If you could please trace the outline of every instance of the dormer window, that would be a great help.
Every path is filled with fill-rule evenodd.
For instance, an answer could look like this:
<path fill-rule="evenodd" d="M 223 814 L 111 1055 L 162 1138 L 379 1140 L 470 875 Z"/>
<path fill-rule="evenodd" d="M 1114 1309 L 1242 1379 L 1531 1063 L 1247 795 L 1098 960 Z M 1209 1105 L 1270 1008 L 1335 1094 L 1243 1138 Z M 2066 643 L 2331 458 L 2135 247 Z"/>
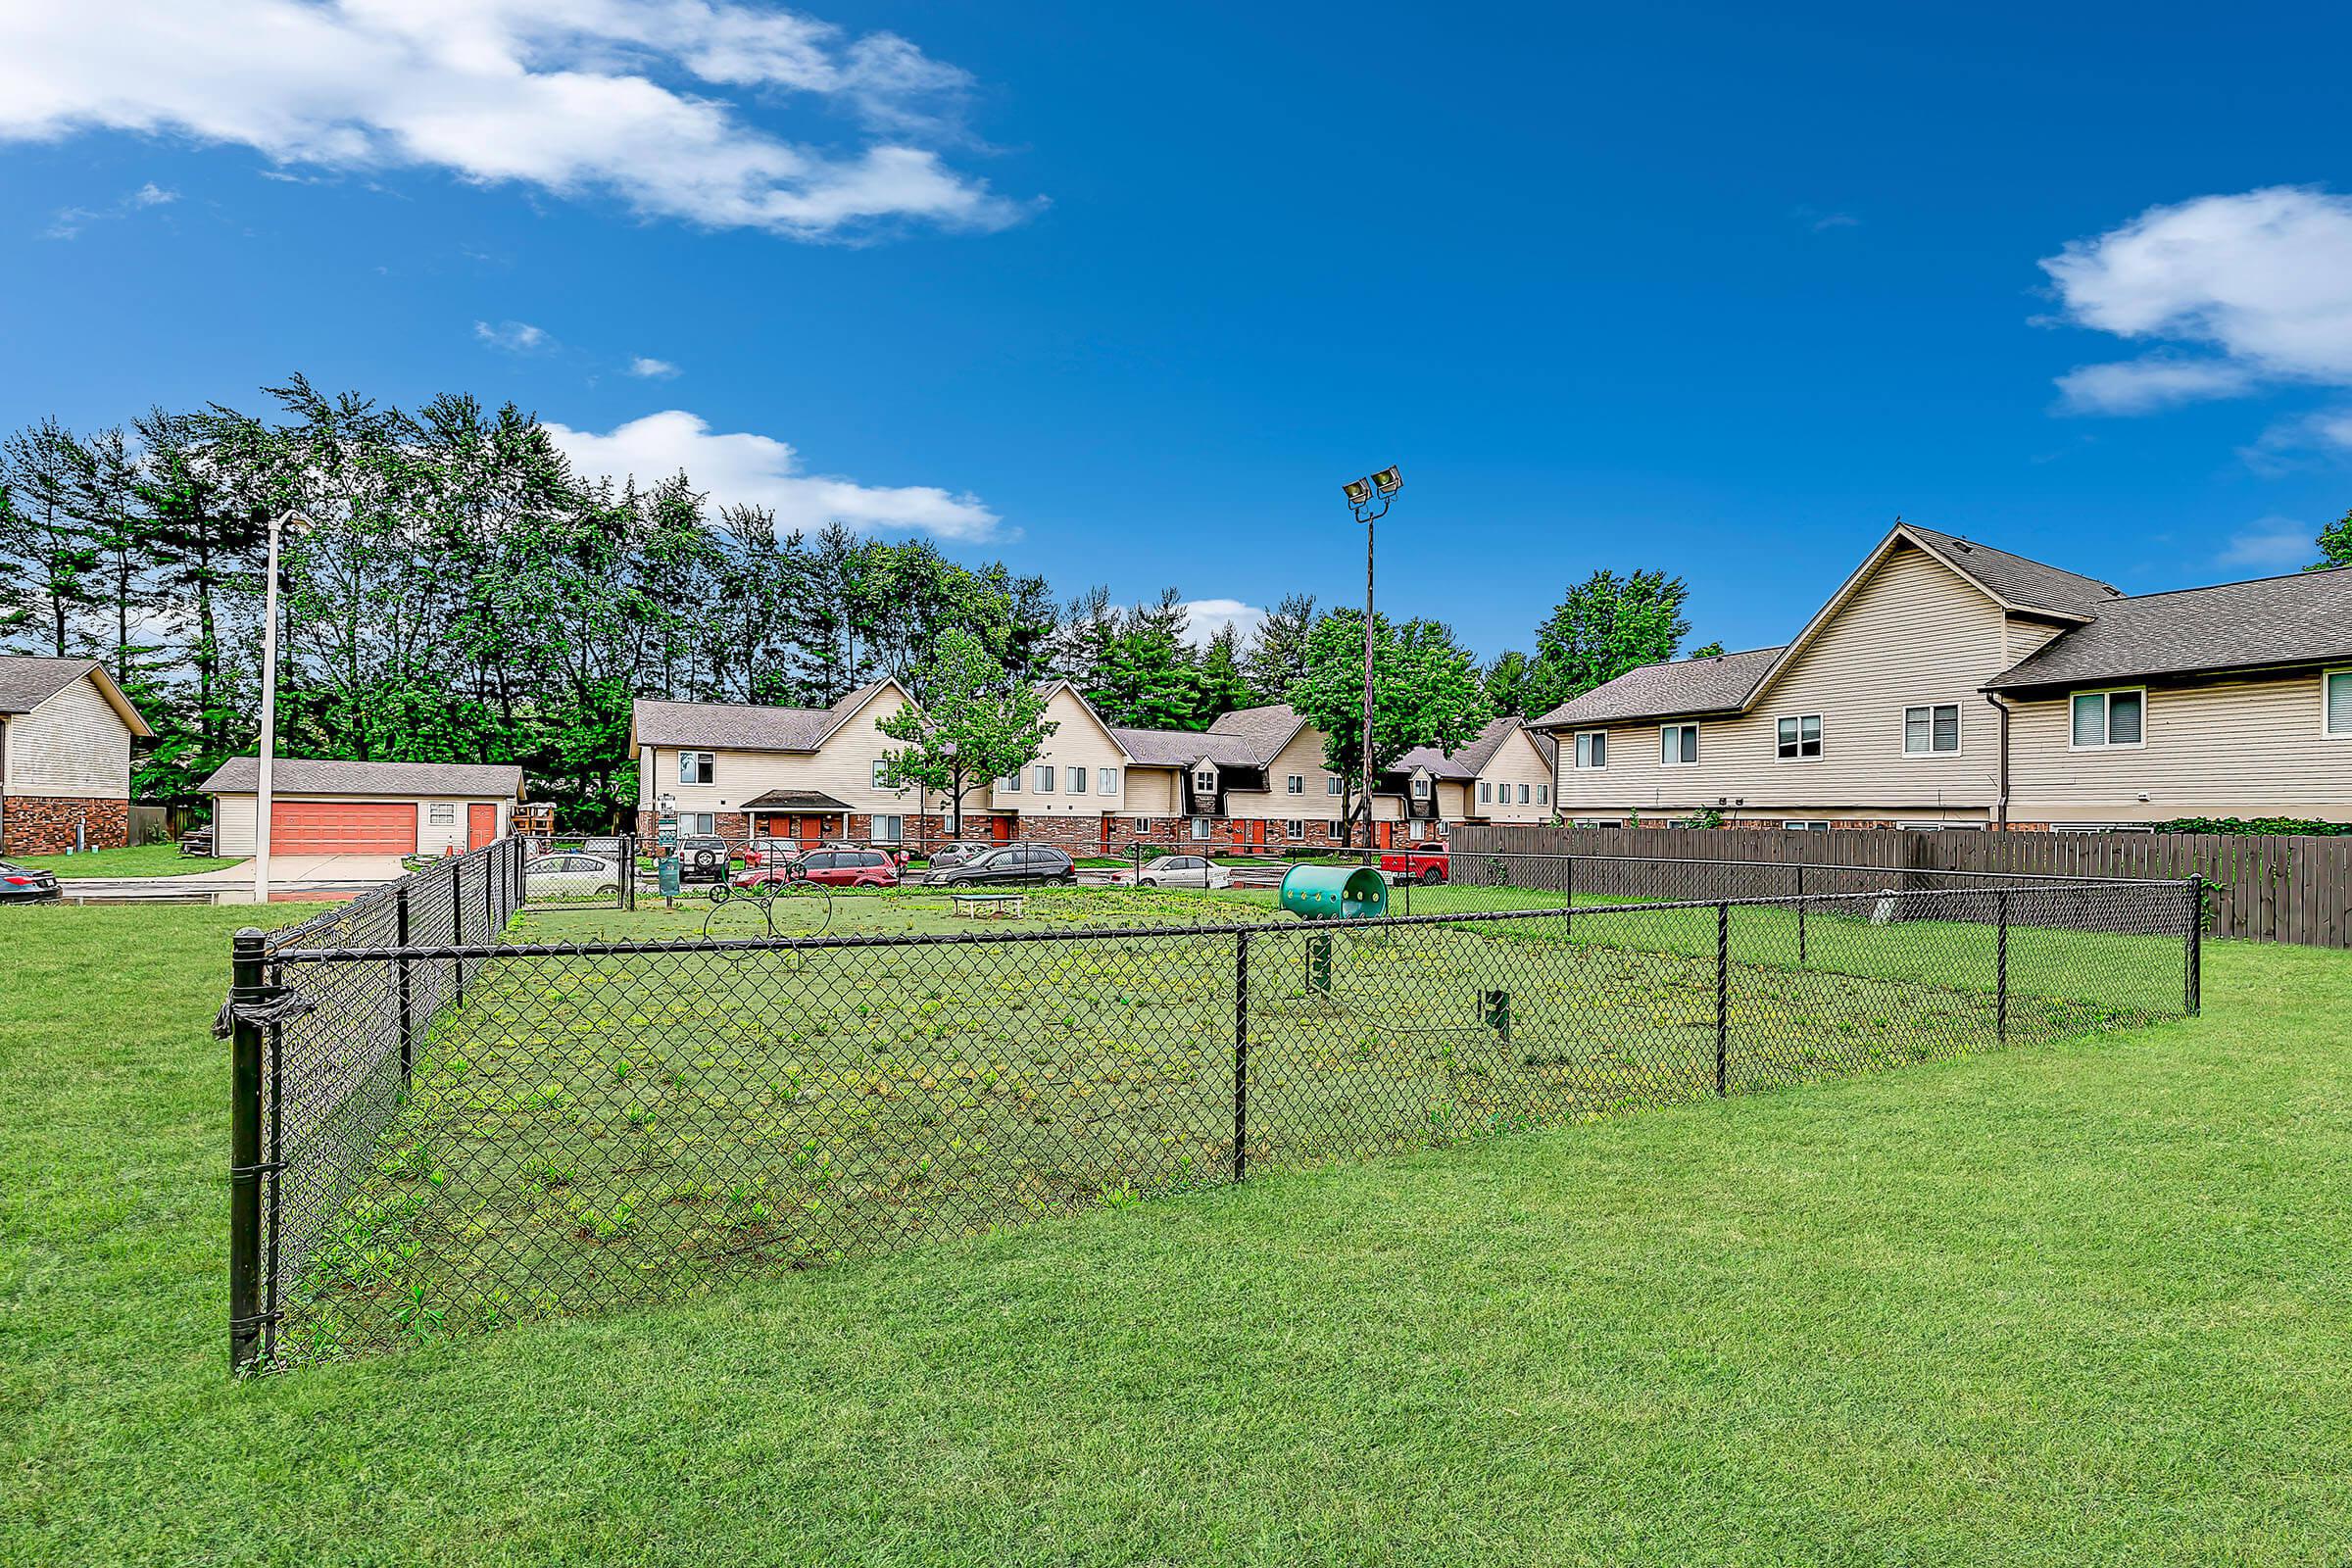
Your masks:
<path fill-rule="evenodd" d="M 1193 776 L 1194 791 L 1200 795 L 1213 795 L 1216 790 L 1217 779 L 1214 770 L 1204 767 L 1196 771 Z"/>
<path fill-rule="evenodd" d="M 1413 799 L 1426 800 L 1430 797 L 1431 780 L 1425 775 L 1416 775 L 1411 782 Z"/>

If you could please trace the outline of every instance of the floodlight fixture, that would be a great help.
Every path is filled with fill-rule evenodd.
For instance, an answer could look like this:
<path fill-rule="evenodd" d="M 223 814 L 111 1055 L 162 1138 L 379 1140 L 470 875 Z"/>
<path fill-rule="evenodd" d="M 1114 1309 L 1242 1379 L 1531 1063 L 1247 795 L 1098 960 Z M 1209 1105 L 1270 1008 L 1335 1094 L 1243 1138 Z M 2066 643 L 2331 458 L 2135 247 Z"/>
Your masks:
<path fill-rule="evenodd" d="M 1372 496 L 1372 481 L 1366 478 L 1359 478 L 1346 482 L 1343 488 L 1348 504 L 1352 507 L 1360 507 L 1368 504 Z"/>
<path fill-rule="evenodd" d="M 1392 497 L 1397 493 L 1402 485 L 1398 466 L 1392 465 L 1370 476 L 1370 481 L 1382 497 Z"/>

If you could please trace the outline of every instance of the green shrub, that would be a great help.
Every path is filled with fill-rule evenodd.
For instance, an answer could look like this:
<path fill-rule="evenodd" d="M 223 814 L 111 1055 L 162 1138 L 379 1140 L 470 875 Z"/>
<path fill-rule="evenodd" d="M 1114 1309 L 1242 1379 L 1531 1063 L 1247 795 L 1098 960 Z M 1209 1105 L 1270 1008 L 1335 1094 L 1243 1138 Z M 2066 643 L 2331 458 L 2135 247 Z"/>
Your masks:
<path fill-rule="evenodd" d="M 2352 836 L 2352 823 L 2280 817 L 2241 818 L 2189 817 L 2154 823 L 2153 831 L 2201 834 L 2278 836 Z"/>

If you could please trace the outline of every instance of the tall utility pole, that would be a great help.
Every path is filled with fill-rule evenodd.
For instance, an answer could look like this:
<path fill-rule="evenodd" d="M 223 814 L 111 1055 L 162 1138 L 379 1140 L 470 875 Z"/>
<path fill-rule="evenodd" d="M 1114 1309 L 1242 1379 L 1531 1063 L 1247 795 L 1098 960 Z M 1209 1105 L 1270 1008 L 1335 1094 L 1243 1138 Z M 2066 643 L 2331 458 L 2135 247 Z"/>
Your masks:
<path fill-rule="evenodd" d="M 263 676 L 257 771 L 256 852 L 254 861 L 254 901 L 259 905 L 268 903 L 270 871 L 270 836 L 273 796 L 272 764 L 275 746 L 275 693 L 278 660 L 278 583 L 281 537 L 288 528 L 299 532 L 308 526 L 308 519 L 297 513 L 272 515 L 269 526 L 263 650 Z"/>
<path fill-rule="evenodd" d="M 1393 465 L 1367 477 L 1348 482 L 1343 488 L 1354 516 L 1366 527 L 1366 593 L 1364 632 L 1362 727 L 1360 756 L 1359 804 L 1365 848 L 1371 848 L 1374 834 L 1372 759 L 1374 718 L 1373 665 L 1374 648 L 1374 525 L 1389 510 L 1401 487 L 1399 468 Z"/>

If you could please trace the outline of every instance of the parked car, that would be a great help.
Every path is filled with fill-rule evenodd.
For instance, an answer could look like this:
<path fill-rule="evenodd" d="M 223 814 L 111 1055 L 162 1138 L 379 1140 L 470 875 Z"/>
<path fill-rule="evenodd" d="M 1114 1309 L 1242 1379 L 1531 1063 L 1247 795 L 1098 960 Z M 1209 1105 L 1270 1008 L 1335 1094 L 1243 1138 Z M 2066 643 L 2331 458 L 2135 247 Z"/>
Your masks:
<path fill-rule="evenodd" d="M 781 867 L 799 859 L 805 852 L 800 844 L 789 840 L 769 838 L 752 841 L 742 858 L 746 866 L 756 868 L 773 865 Z"/>
<path fill-rule="evenodd" d="M 1213 889 L 1230 889 L 1233 884 L 1231 871 L 1198 855 L 1171 855 L 1159 857 L 1144 864 L 1135 875 L 1135 885 L 1146 888 L 1172 887 Z"/>
<path fill-rule="evenodd" d="M 17 866 L 0 860 L 0 903 L 38 902 L 56 899 L 59 895 L 58 881 L 53 872 Z"/>
<path fill-rule="evenodd" d="M 724 882 L 731 871 L 732 853 L 725 841 L 715 836 L 696 836 L 680 837 L 676 846 L 680 866 L 680 882 Z"/>
<path fill-rule="evenodd" d="M 930 855 L 930 866 L 933 871 L 948 869 L 964 864 L 996 846 L 988 843 L 969 841 L 952 841 L 941 846 Z"/>
<path fill-rule="evenodd" d="M 1379 861 L 1379 868 L 1392 882 L 1409 880 L 1425 884 L 1445 883 L 1449 877 L 1449 852 L 1446 842 L 1433 840 L 1414 845 L 1404 852 L 1383 854 Z"/>
<path fill-rule="evenodd" d="M 1031 883 L 1073 884 L 1076 880 L 1075 862 L 1067 853 L 1050 846 L 1015 843 L 993 848 L 955 867 L 932 869 L 923 880 L 925 886 L 946 886 Z"/>
<path fill-rule="evenodd" d="M 795 867 L 795 873 L 807 881 L 832 887 L 896 887 L 900 880 L 900 863 L 895 856 L 879 850 L 863 849 L 818 850 L 803 857 Z"/>
<path fill-rule="evenodd" d="M 625 874 L 619 861 L 609 856 L 564 852 L 535 858 L 524 864 L 524 887 L 527 898 L 580 897 L 616 897 Z"/>

